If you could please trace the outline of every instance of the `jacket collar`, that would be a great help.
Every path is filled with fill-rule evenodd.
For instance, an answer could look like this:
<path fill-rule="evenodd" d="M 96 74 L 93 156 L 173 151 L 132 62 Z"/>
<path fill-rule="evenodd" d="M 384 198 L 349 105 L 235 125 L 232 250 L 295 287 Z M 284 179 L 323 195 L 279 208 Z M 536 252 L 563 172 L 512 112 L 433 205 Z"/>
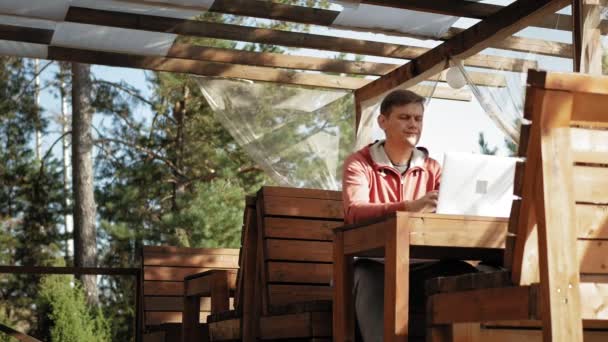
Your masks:
<path fill-rule="evenodd" d="M 384 140 L 379 140 L 370 145 L 369 148 L 371 158 L 378 168 L 383 168 L 388 167 L 393 168 L 393 165 L 386 153 L 384 146 Z M 417 148 L 414 148 L 410 163 L 410 169 L 417 167 L 423 168 L 427 156 L 425 152 Z"/>

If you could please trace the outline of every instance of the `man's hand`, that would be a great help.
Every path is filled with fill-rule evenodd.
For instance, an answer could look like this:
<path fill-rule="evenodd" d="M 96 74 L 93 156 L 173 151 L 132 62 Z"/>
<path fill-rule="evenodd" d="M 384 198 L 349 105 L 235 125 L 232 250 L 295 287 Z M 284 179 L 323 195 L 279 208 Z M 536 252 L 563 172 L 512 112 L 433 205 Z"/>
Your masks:
<path fill-rule="evenodd" d="M 429 192 L 424 196 L 416 200 L 406 202 L 405 207 L 406 205 L 406 211 L 415 212 L 435 212 L 436 210 L 438 199 L 438 191 L 434 190 Z"/>

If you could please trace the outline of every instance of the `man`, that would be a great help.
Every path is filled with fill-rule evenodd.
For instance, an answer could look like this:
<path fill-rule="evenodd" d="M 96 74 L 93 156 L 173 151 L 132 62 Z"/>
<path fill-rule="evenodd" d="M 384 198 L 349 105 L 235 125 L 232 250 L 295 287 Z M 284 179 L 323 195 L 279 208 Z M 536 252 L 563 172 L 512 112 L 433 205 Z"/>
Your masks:
<path fill-rule="evenodd" d="M 398 211 L 425 212 L 435 212 L 441 175 L 441 168 L 438 162 L 429 157 L 426 149 L 416 147 L 422 133 L 424 113 L 424 98 L 410 91 L 404 90 L 396 90 L 387 95 L 381 104 L 378 124 L 387 137 L 384 141 L 378 141 L 356 152 L 347 158 L 344 164 L 343 175 L 343 199 L 345 214 L 345 223 L 355 223 L 382 216 Z M 354 271 L 355 312 L 360 334 L 364 342 L 383 341 L 383 295 L 384 265 L 378 261 L 361 259 L 356 261 Z M 425 312 L 424 283 L 426 279 L 442 275 L 452 275 L 476 271 L 475 268 L 463 262 L 426 262 L 410 266 L 410 310 Z"/>

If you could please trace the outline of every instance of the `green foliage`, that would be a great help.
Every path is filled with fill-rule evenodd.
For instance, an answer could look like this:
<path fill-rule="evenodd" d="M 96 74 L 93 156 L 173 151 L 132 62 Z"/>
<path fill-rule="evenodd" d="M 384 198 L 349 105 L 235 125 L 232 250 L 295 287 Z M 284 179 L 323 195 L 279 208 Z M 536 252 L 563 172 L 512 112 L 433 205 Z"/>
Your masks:
<path fill-rule="evenodd" d="M 495 155 L 497 152 L 498 148 L 496 147 L 491 148 L 488 143 L 483 132 L 479 133 L 478 143 L 480 150 L 481 153 L 487 155 Z"/>
<path fill-rule="evenodd" d="M 51 341 L 64 342 L 78 342 L 82 341 L 101 342 L 110 341 L 111 332 L 109 323 L 105 318 L 99 307 L 92 311 L 87 306 L 84 292 L 80 283 L 71 276 L 61 275 L 50 275 L 42 278 L 40 284 L 40 298 L 42 306 L 47 306 L 50 308 L 48 317 L 51 321 L 51 327 L 50 331 Z"/>

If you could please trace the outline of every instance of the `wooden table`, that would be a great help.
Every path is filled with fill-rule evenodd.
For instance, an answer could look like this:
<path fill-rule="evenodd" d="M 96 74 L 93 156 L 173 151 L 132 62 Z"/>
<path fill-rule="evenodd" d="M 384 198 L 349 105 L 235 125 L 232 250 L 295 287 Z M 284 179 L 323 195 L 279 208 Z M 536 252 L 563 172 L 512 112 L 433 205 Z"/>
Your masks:
<path fill-rule="evenodd" d="M 365 223 L 341 227 L 334 229 L 334 285 L 333 334 L 335 342 L 354 341 L 354 299 L 352 295 L 353 273 L 352 262 L 354 256 L 385 257 L 384 324 L 384 341 L 407 341 L 408 335 L 409 275 L 410 258 L 435 259 L 488 260 L 502 260 L 507 230 L 508 218 L 498 218 L 397 212 L 386 217 Z"/>

